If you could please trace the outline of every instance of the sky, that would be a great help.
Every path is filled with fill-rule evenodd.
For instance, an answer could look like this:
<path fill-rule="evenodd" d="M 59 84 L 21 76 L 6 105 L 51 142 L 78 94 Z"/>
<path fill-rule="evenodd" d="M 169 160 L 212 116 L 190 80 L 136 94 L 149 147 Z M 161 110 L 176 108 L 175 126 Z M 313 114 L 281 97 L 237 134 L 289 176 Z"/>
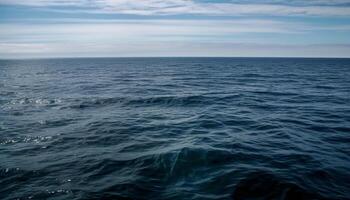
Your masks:
<path fill-rule="evenodd" d="M 0 0 L 0 58 L 83 57 L 193 57 L 201 56 L 226 57 L 350 57 L 350 0 Z"/>

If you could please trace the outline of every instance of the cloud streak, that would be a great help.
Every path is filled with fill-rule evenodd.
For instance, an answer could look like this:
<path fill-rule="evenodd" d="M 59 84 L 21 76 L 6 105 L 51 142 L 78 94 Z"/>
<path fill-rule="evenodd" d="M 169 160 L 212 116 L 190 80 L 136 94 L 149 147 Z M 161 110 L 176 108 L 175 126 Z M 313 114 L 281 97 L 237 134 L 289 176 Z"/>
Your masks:
<path fill-rule="evenodd" d="M 229 57 L 349 57 L 350 45 L 288 45 L 266 44 L 221 43 L 212 43 L 208 42 L 192 43 L 182 42 L 171 43 L 171 48 L 169 48 L 168 43 L 160 42 L 144 42 L 140 43 L 121 43 L 117 45 L 109 44 L 83 43 L 75 44 L 77 43 L 64 44 L 60 43 L 50 44 L 42 43 L 34 44 L 8 43 L 4 44 L 0 43 L 0 52 L 1 58 L 34 58 L 57 57 L 145 57 L 163 56 L 168 57 L 176 56 L 181 57 L 204 56 L 209 57 L 213 56 L 222 57 L 224 56 Z"/>
<path fill-rule="evenodd" d="M 350 0 L 315 0 L 303 1 L 299 0 L 289 1 L 276 0 L 254 1 L 230 1 L 223 3 L 217 3 L 213 1 L 206 2 L 190 0 L 141 0 L 137 1 L 133 0 L 29 0 L 25 1 L 13 0 L 0 0 L 0 4 L 46 7 L 61 7 L 57 10 L 65 11 L 68 9 L 63 7 L 72 6 L 78 8 L 84 8 L 80 11 L 85 12 L 120 14 L 145 15 L 181 15 L 185 14 L 204 15 L 238 16 L 257 15 L 280 16 L 350 16 Z"/>
<path fill-rule="evenodd" d="M 304 23 L 285 22 L 276 20 L 255 20 L 251 19 L 229 20 L 79 20 L 73 23 L 69 18 L 65 23 L 63 18 L 61 23 L 17 24 L 0 24 L 0 57 L 50 57 L 101 56 L 200 56 L 302 56 L 302 52 L 307 56 L 324 56 L 329 49 L 334 52 L 328 55 L 350 56 L 350 48 L 346 45 L 340 45 L 323 44 L 318 46 L 311 44 L 296 43 L 295 39 L 290 42 L 285 40 L 279 41 L 275 37 L 286 36 L 290 38 L 298 36 L 302 38 L 311 31 L 320 30 L 326 27 L 311 27 Z M 343 27 L 333 26 L 331 30 L 350 30 L 350 27 Z M 271 34 L 275 35 L 271 38 L 265 37 Z"/>
<path fill-rule="evenodd" d="M 57 34 L 59 36 L 69 35 L 70 37 L 75 36 L 82 37 L 85 35 L 91 35 L 95 37 L 102 35 L 104 39 L 109 35 L 113 37 L 143 37 L 148 38 L 153 36 L 160 37 L 169 35 L 190 36 L 227 35 L 229 36 L 233 34 L 240 33 L 301 33 L 305 31 L 304 25 L 296 23 L 289 23 L 273 20 L 250 20 L 246 19 L 238 20 L 81 20 L 75 21 L 68 18 L 66 23 L 63 19 L 60 24 L 56 20 L 54 24 L 49 22 L 42 24 L 0 24 L 0 29 L 5 31 L 0 31 L 0 38 L 11 38 L 18 39 L 21 35 L 27 38 L 33 35 L 45 35 L 41 37 L 49 36 L 51 39 L 53 34 Z"/>
<path fill-rule="evenodd" d="M 288 1 L 278 0 L 132 0 L 0 0 L 0 33 L 0 58 L 11 57 L 63 57 L 86 56 L 255 56 L 303 56 L 350 57 L 350 34 L 350 0 L 292 0 Z"/>

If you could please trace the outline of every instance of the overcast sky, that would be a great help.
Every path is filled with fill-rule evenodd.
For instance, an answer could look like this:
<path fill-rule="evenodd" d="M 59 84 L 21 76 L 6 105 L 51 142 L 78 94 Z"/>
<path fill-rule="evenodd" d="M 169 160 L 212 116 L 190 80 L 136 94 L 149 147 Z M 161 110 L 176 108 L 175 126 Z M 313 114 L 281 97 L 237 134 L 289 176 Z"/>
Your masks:
<path fill-rule="evenodd" d="M 350 57 L 350 0 L 214 0 L 42 0 L 0 0 L 0 58 L 62 57 L 109 57 L 168 56 L 233 56 L 304 57 Z"/>

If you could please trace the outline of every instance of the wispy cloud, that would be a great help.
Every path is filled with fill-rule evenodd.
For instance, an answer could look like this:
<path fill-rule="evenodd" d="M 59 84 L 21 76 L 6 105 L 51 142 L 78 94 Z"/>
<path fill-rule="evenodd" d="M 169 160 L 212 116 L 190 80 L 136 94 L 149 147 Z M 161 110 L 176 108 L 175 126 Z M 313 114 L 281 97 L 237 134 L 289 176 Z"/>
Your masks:
<path fill-rule="evenodd" d="M 260 57 L 335 57 L 349 57 L 350 45 L 288 45 L 266 44 L 221 43 L 215 43 L 208 42 L 192 43 L 182 42 L 170 43 L 172 48 L 169 48 L 168 43 L 160 42 L 149 42 L 145 41 L 140 43 L 121 43 L 118 45 L 94 43 L 63 43 L 48 44 L 44 43 L 34 44 L 10 43 L 4 44 L 0 43 L 0 58 L 19 58 L 64 57 L 124 57 L 129 57 L 142 56 L 146 57 L 153 56 L 177 56 L 181 57 L 202 56 L 219 56 Z"/>
<path fill-rule="evenodd" d="M 64 35 L 84 37 L 84 35 L 91 35 L 95 37 L 102 35 L 104 39 L 109 35 L 113 37 L 136 37 L 136 36 L 148 38 L 154 36 L 160 37 L 170 35 L 189 36 L 193 35 L 200 36 L 214 35 L 215 36 L 222 35 L 220 36 L 231 35 L 237 33 L 301 33 L 304 31 L 303 24 L 295 23 L 290 23 L 274 20 L 255 20 L 251 19 L 233 20 L 90 20 L 62 19 L 51 24 L 49 20 L 48 22 L 43 24 L 0 24 L 0 29 L 5 31 L 0 31 L 0 38 L 13 38 L 18 39 L 21 34 L 27 38 L 33 35 L 45 35 L 51 38 L 53 34 Z"/>
<path fill-rule="evenodd" d="M 338 54 L 343 56 L 350 54 L 349 47 L 327 45 L 315 46 L 298 43 L 299 47 L 295 44 L 296 40 L 281 41 L 276 38 L 285 35 L 292 37 L 299 34 L 301 38 L 310 31 L 321 30 L 325 27 L 311 27 L 304 23 L 286 22 L 275 20 L 255 20 L 251 19 L 229 20 L 75 20 L 73 24 L 71 19 L 61 19 L 61 23 L 18 24 L 0 24 L 0 56 L 8 57 L 17 56 L 24 57 L 49 56 L 155 56 L 200 56 L 244 56 L 254 56 L 271 54 L 281 56 L 286 56 L 295 50 L 294 55 L 298 57 L 298 53 L 307 51 L 310 56 L 314 50 L 315 55 L 323 56 L 327 49 L 338 49 Z M 333 26 L 333 30 L 340 29 L 350 28 Z M 271 33 L 275 35 L 272 39 L 261 35 L 269 36 Z"/>
<path fill-rule="evenodd" d="M 214 0 L 25 0 L 0 0 L 0 17 L 5 16 L 0 22 L 0 57 L 18 57 L 95 56 L 264 56 L 329 56 L 350 57 L 350 25 L 348 19 L 350 19 L 350 0 L 222 0 L 218 1 Z"/>
<path fill-rule="evenodd" d="M 190 0 L 141 0 L 137 1 L 133 0 L 29 0 L 25 1 L 15 0 L 0 0 L 0 4 L 24 5 L 31 6 L 57 7 L 72 6 L 84 8 L 83 12 L 97 12 L 123 14 L 146 15 L 175 15 L 186 14 L 209 15 L 239 16 L 246 15 L 294 16 L 350 16 L 350 0 L 311 0 L 305 1 L 297 0 L 291 1 L 273 0 L 251 1 L 253 0 L 239 1 L 228 1 L 221 3 L 217 3 L 214 1 L 204 1 L 206 2 Z"/>
<path fill-rule="evenodd" d="M 0 40 L 11 42 L 15 41 L 30 42 L 39 42 L 43 41 L 47 42 L 58 41 L 68 42 L 73 41 L 77 42 L 94 41 L 115 42 L 122 41 L 137 41 L 142 40 L 146 41 L 163 40 L 191 40 L 195 41 L 200 40 L 230 41 L 237 40 L 241 40 L 262 34 L 287 35 L 294 37 L 300 35 L 301 37 L 307 34 L 311 34 L 318 31 L 327 31 L 350 32 L 350 25 L 326 25 L 328 26 L 310 24 L 302 22 L 288 22 L 280 20 L 244 19 L 216 20 L 211 19 L 205 20 L 192 20 L 170 19 L 162 20 L 158 19 L 146 20 L 124 20 L 112 19 L 108 20 L 104 19 L 84 19 L 60 18 L 62 19 L 44 20 L 39 20 L 40 23 L 36 23 L 38 19 L 28 19 L 30 23 L 6 23 L 0 24 Z M 283 43 L 296 42 L 295 38 L 294 40 L 285 40 Z M 260 41 L 263 42 L 267 41 L 267 39 Z"/>

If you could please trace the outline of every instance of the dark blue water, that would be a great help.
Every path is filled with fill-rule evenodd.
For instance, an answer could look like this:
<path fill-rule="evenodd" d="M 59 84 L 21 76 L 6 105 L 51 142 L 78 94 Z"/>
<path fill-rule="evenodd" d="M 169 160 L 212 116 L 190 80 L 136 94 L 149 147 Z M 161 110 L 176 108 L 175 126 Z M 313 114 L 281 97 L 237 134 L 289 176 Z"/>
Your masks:
<path fill-rule="evenodd" d="M 143 58 L 99 59 L 1 60 L 0 66 L 0 199 L 199 199 L 350 199 L 350 59 L 197 58 Z"/>

